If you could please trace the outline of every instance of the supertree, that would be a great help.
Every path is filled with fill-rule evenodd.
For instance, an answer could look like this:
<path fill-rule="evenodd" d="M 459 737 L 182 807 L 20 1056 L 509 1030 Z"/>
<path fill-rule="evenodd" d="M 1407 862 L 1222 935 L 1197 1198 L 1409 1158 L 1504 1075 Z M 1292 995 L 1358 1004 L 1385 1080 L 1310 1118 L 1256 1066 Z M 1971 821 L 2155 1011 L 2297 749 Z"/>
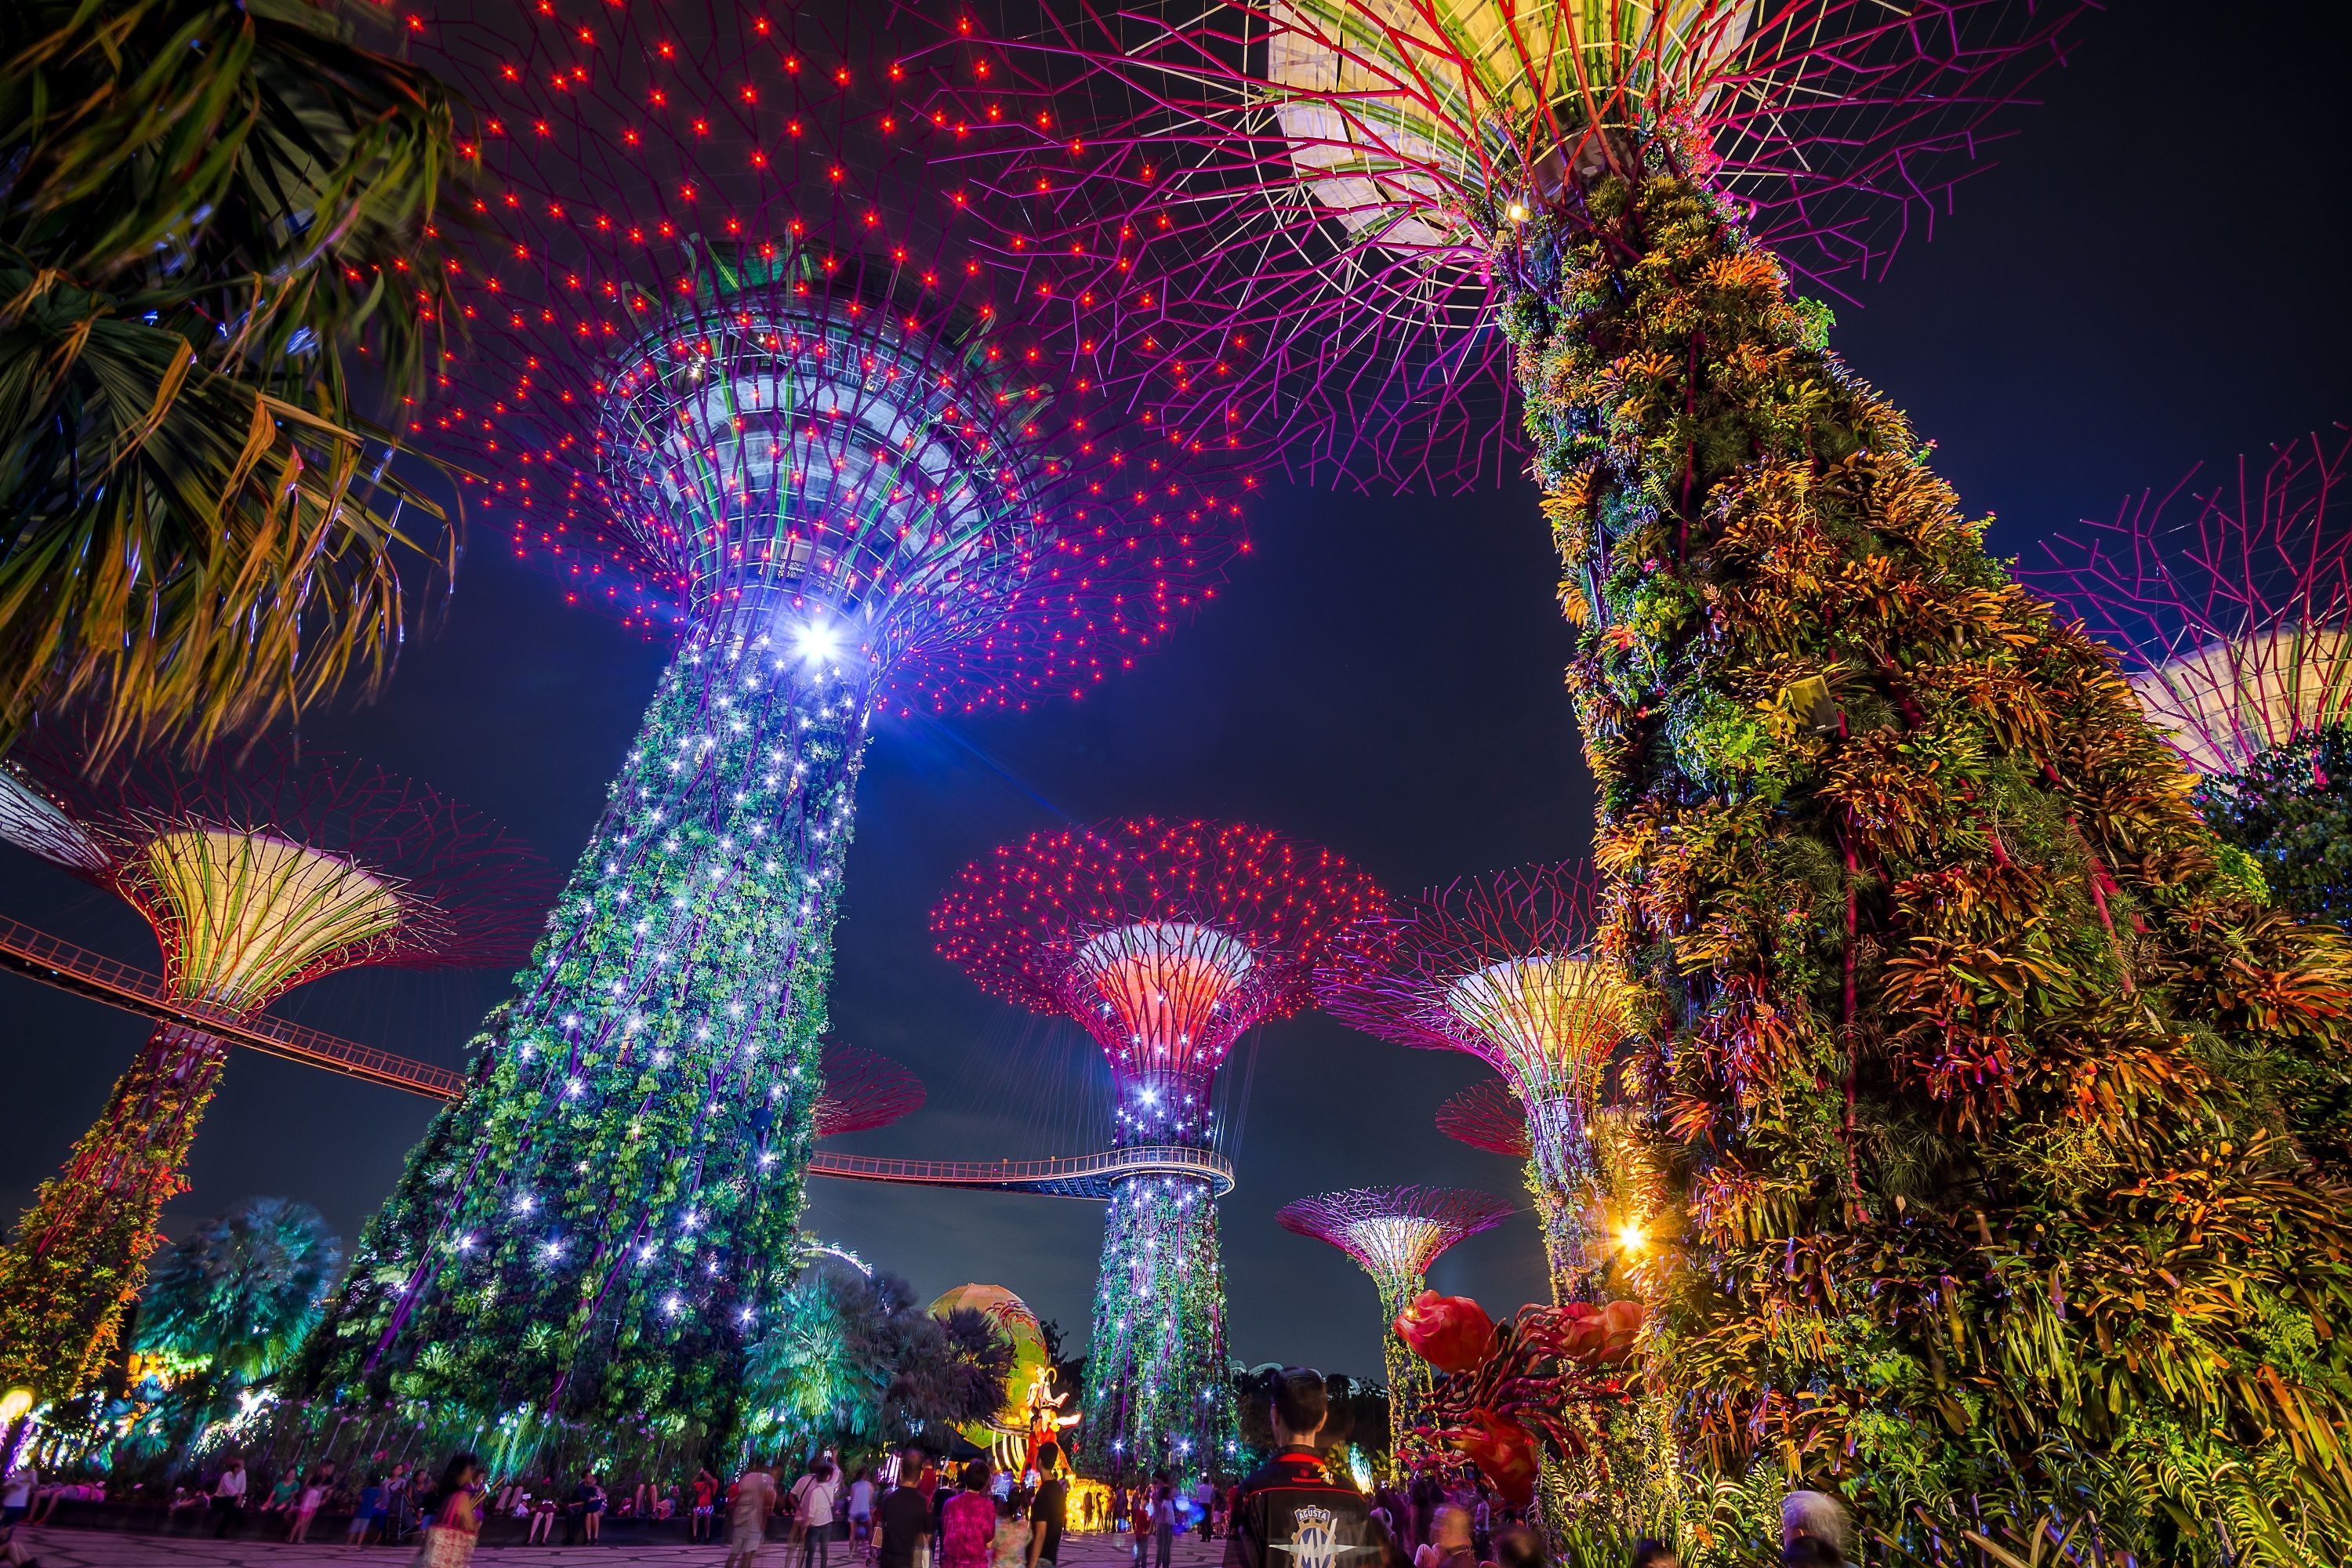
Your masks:
<path fill-rule="evenodd" d="M 1470 1189 L 1395 1186 L 1348 1189 L 1293 1201 L 1276 1213 L 1277 1224 L 1297 1234 L 1323 1241 L 1347 1253 L 1373 1280 L 1381 1300 L 1383 1352 L 1391 1395 L 1391 1428 L 1401 1469 L 1404 1437 L 1416 1424 L 1431 1388 L 1427 1363 L 1417 1359 L 1394 1331 L 1395 1319 L 1424 1287 L 1430 1265 L 1456 1243 L 1502 1224 L 1513 1211 L 1508 1201 Z"/>
<path fill-rule="evenodd" d="M 1502 1080 L 1484 1078 L 1442 1102 L 1434 1117 L 1435 1127 L 1444 1135 L 1484 1151 L 1524 1161 L 1531 1152 L 1526 1109 Z"/>
<path fill-rule="evenodd" d="M 2269 890 L 2303 914 L 2343 923 L 2352 913 L 2352 748 L 2345 722 L 2352 703 L 2352 532 L 2327 511 L 2352 457 L 2352 431 L 2342 426 L 2274 448 L 2268 462 L 2251 468 L 2244 458 L 2209 489 L 2194 468 L 2166 492 L 2147 491 L 2125 502 L 2111 521 L 2086 520 L 2074 534 L 2042 541 L 2038 568 L 2021 574 L 2120 652 L 2133 693 L 2182 761 L 2200 776 L 2199 805 L 2225 840 L 2256 858 Z"/>
<path fill-rule="evenodd" d="M 940 952 L 992 994 L 1077 1020 L 1105 1051 L 1117 1086 L 1112 1149 L 1121 1156 L 1112 1175 L 1089 1346 L 1081 1439 L 1098 1468 L 1118 1475 L 1211 1464 L 1234 1441 L 1212 1156 L 1217 1132 L 1210 1094 L 1214 1073 L 1244 1031 L 1309 1004 L 1315 967 L 1360 942 L 1383 899 L 1370 877 L 1330 852 L 1247 826 L 1142 819 L 1036 835 L 967 865 L 930 917 Z"/>
<path fill-rule="evenodd" d="M 1074 331 L 1097 349 L 1140 345 L 1146 353 L 1104 374 L 1120 384 L 1177 386 L 1216 411 L 1221 427 L 1302 472 L 1375 487 L 1462 489 L 1497 476 L 1516 447 L 1531 446 L 1548 489 L 1581 464 L 1572 436 L 1597 389 L 1562 376 L 1575 336 L 1612 342 L 1656 300 L 1628 292 L 1618 312 L 1593 310 L 1594 291 L 1647 270 L 1686 273 L 1723 252 L 1745 258 L 1747 289 L 1785 293 L 1785 269 L 1831 290 L 1884 272 L 1904 234 L 1930 226 L 1999 132 L 1995 116 L 2063 54 L 2079 5 L 1941 0 L 1891 10 L 1859 0 L 1598 0 L 1573 7 L 1496 0 L 1232 0 L 1209 7 L 1022 0 L 953 10 L 969 79 L 940 101 L 972 135 L 955 149 L 975 184 L 1005 201 L 999 259 L 1067 303 Z M 1800 336 L 1817 338 L 1828 313 L 1808 305 Z M 1513 398 L 1525 399 L 1524 431 L 1512 430 Z"/>
<path fill-rule="evenodd" d="M 926 1097 L 922 1082 L 900 1063 L 860 1047 L 835 1043 L 825 1046 L 821 1058 L 823 1086 L 813 1114 L 812 1137 L 821 1140 L 843 1133 L 873 1130 L 894 1123 L 921 1108 Z"/>
<path fill-rule="evenodd" d="M 229 1022 L 250 1019 L 295 985 L 368 963 L 420 967 L 509 963 L 527 951 L 553 888 L 543 862 L 494 823 L 421 785 L 366 764 L 320 752 L 302 754 L 266 742 L 190 773 L 148 756 L 85 777 L 65 743 L 20 742 L 0 773 L 0 837 L 122 898 L 154 931 L 170 991 Z M 44 1184 L 0 1256 L 0 1381 L 55 1400 L 79 1392 L 102 1365 L 143 1279 L 163 1203 L 186 1186 L 184 1164 L 229 1055 L 226 1042 L 176 1023 L 157 1026 L 57 1176 Z"/>
<path fill-rule="evenodd" d="M 1209 595 L 1240 542 L 1237 506 L 1180 478 L 1192 441 L 1147 408 L 1111 408 L 1021 327 L 1028 311 L 961 250 L 958 194 L 925 163 L 929 134 L 887 54 L 845 51 L 809 16 L 711 5 L 622 9 L 564 3 L 418 19 L 419 55 L 480 106 L 481 225 L 463 296 L 475 339 L 438 411 L 410 432 L 485 477 L 477 498 L 514 522 L 517 552 L 552 563 L 572 593 L 677 645 L 521 989 L 485 1026 L 485 1077 L 437 1119 L 373 1224 L 299 1373 L 308 1386 L 526 1416 L 730 1432 L 738 1419 L 743 1349 L 786 1284 L 821 1075 L 817 1053 L 858 773 L 877 713 L 1007 707 L 1080 693 L 1156 643 Z"/>
<path fill-rule="evenodd" d="M 977 166 L 1034 216 L 1003 241 L 1008 262 L 1078 310 L 1088 341 L 1164 354 L 1141 384 L 1186 386 L 1247 440 L 1329 431 L 1374 474 L 1452 476 L 1496 428 L 1455 397 L 1508 363 L 1579 643 L 1568 675 L 1600 800 L 1593 855 L 1610 887 L 1601 954 L 1623 969 L 1638 1046 L 1628 1087 L 1691 1267 L 1656 1272 L 1643 1359 L 1687 1462 L 1733 1480 L 1786 1468 L 1846 1492 L 1902 1544 L 1983 1496 L 2096 1520 L 2107 1554 L 2211 1564 L 2254 1535 L 2316 1562 L 2352 1528 L 2352 1475 L 2296 1435 L 2352 1425 L 2352 1345 L 2281 1352 L 2277 1324 L 2352 1309 L 2345 1201 L 2285 1131 L 2301 1068 L 2339 1056 L 2352 1005 L 2352 959 L 2340 934 L 2270 908 L 2180 790 L 2179 766 L 2101 646 L 1994 563 L 1906 418 L 1829 352 L 1826 312 L 1795 297 L 1791 275 L 1875 262 L 1871 214 L 1925 215 L 2019 83 L 2059 53 L 2073 11 L 1970 0 L 1444 7 L 1313 0 L 1166 21 L 1086 13 L 1020 48 L 958 44 L 1018 149 Z M 1076 128 L 997 79 L 1064 86 L 1089 70 L 1109 118 Z M 2160 1275 L 2213 1312 L 2157 1319 L 2143 1283 Z M 1340 392 L 1317 403 L 1300 383 L 1320 371 Z M 2248 1221 L 2217 1233 L 2214 1202 Z"/>
<path fill-rule="evenodd" d="M 1603 1108 L 1605 1071 L 1627 1036 L 1626 989 L 1617 966 L 1594 952 L 1598 926 L 1595 880 L 1580 864 L 1540 864 L 1464 880 L 1397 903 L 1375 955 L 1327 969 L 1321 1002 L 1334 1017 L 1408 1047 L 1466 1052 L 1495 1067 L 1519 1115 L 1517 1143 L 1526 1156 L 1556 1300 L 1587 1300 L 1598 1289 L 1601 1257 L 1591 1218 L 1602 1197 L 1591 1128 Z"/>

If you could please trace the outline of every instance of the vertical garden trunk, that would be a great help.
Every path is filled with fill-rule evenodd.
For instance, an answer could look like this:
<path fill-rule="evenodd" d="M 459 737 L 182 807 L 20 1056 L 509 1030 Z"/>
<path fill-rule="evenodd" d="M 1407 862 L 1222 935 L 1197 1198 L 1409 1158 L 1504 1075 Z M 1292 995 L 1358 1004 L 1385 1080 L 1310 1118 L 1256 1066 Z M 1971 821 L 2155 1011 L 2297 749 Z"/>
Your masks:
<path fill-rule="evenodd" d="M 117 1080 L 103 1113 L 81 1138 L 60 1174 L 44 1183 L 0 1258 L 0 1387 L 27 1387 L 43 1399 L 65 1398 L 82 1388 L 113 1349 L 124 1315 L 142 1287 L 165 1201 L 184 1189 L 186 1156 L 229 1053 L 225 1042 L 173 1024 L 156 1028 L 131 1068 Z"/>
<path fill-rule="evenodd" d="M 1600 1289 L 1599 1239 L 1592 1232 L 1591 1218 L 1598 1194 L 1598 1173 L 1590 1126 L 1592 1110 L 1581 1094 L 1529 1089 L 1525 1100 L 1530 1153 L 1526 1169 L 1527 1184 L 1534 1201 L 1555 1303 L 1594 1300 Z"/>
<path fill-rule="evenodd" d="M 1601 797 L 1596 857 L 1612 883 L 1608 942 L 1635 977 L 1652 1044 L 1637 1072 L 1665 1194 L 1687 1227 L 1646 1363 L 1652 1385 L 1677 1412 L 1685 1455 L 1738 1476 L 1758 1466 L 1843 1490 L 1891 1532 L 1995 1496 L 2103 1519 L 2147 1561 L 2220 1562 L 2212 1520 L 2307 1546 L 2352 1533 L 2352 1474 L 2339 1447 L 2352 1382 L 2352 1228 L 2300 1140 L 2325 1132 L 2294 1087 L 2305 1066 L 2337 1056 L 2352 996 L 2344 938 L 2266 908 L 2244 857 L 2216 840 L 2104 650 L 2008 580 L 1903 417 L 1826 351 L 1823 321 L 1662 139 L 1561 192 L 1552 211 L 1497 244 L 1521 290 L 1507 313 L 1580 648 L 1569 676 Z"/>
<path fill-rule="evenodd" d="M 1390 1479 L 1402 1485 L 1409 1478 L 1408 1449 L 1413 1427 L 1426 1417 L 1433 1380 L 1431 1366 L 1413 1352 L 1394 1329 L 1396 1320 L 1427 1285 L 1424 1277 L 1397 1279 L 1375 1277 L 1380 1290 L 1384 1371 L 1389 1384 Z"/>
<path fill-rule="evenodd" d="M 441 1113 L 361 1242 L 349 1282 L 306 1350 L 301 1379 L 312 1391 L 380 1391 L 478 1412 L 732 1427 L 744 1350 L 792 1269 L 815 1101 L 834 922 L 872 697 L 870 682 L 821 679 L 770 644 L 750 603 L 693 633 L 662 681 L 607 807 L 520 986 L 485 1026 L 483 1068 L 463 1097 Z"/>
<path fill-rule="evenodd" d="M 1176 1477 L 1228 1461 L 1234 1431 L 1226 1364 L 1224 1296 L 1214 1198 L 1209 1183 L 1184 1175 L 1142 1174 L 1118 1180 L 1111 1188 L 1091 1325 L 1081 1442 L 1095 1473 L 1133 1479 L 1163 1470 Z"/>

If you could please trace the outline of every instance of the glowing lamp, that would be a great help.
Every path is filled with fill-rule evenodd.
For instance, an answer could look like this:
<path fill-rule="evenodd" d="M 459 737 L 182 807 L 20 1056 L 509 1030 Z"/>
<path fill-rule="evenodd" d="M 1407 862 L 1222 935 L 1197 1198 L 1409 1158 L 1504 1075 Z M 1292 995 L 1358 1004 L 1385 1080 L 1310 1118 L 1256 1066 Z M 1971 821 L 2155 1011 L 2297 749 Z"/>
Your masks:
<path fill-rule="evenodd" d="M 820 620 L 804 623 L 792 634 L 794 653 L 805 663 L 813 667 L 831 663 L 839 658 L 844 647 L 844 637 L 841 628 L 834 623 Z"/>

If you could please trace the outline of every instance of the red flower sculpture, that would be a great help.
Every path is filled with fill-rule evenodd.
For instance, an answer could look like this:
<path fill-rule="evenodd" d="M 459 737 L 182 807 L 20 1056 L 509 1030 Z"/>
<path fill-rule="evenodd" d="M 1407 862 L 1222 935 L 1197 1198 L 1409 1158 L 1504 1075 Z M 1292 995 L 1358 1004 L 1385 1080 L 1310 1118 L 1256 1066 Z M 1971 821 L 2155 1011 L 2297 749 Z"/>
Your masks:
<path fill-rule="evenodd" d="M 1454 1433 L 1450 1438 L 1453 1447 L 1471 1458 L 1496 1489 L 1507 1505 L 1523 1508 L 1533 1500 L 1538 1471 L 1538 1454 L 1535 1437 L 1518 1423 L 1482 1408 L 1470 1412 L 1477 1426 L 1475 1431 Z"/>
<path fill-rule="evenodd" d="M 1395 1320 L 1393 1328 L 1404 1343 L 1424 1361 L 1444 1373 L 1465 1373 L 1484 1364 L 1496 1351 L 1496 1325 L 1473 1299 L 1444 1296 L 1433 1290 L 1423 1290 Z"/>
<path fill-rule="evenodd" d="M 1563 1352 L 1570 1359 L 1613 1366 L 1630 1359 L 1643 1316 L 1640 1302 L 1618 1300 L 1601 1307 L 1571 1302 L 1556 1310 L 1562 1321 L 1561 1342 Z"/>
<path fill-rule="evenodd" d="M 1446 1446 L 1470 1458 L 1512 1504 L 1522 1505 L 1531 1498 L 1540 1452 L 1546 1447 L 1563 1456 L 1583 1456 L 1589 1447 L 1570 1411 L 1580 1405 L 1601 1418 L 1627 1399 L 1624 1378 L 1612 1370 L 1631 1358 L 1645 1314 L 1639 1301 L 1524 1307 L 1510 1322 L 1497 1327 L 1474 1300 L 1426 1291 L 1398 1317 L 1395 1331 L 1423 1359 L 1447 1374 L 1437 1380 L 1426 1412 L 1430 1422 L 1413 1434 L 1422 1445 Z"/>

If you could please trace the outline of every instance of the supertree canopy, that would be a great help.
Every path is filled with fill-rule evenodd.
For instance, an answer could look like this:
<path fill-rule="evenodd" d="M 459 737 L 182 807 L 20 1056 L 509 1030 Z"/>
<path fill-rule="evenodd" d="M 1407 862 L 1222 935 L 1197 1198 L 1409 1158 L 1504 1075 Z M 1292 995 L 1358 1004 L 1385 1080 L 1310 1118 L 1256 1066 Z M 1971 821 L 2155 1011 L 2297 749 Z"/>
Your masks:
<path fill-rule="evenodd" d="M 1500 1225 L 1513 1213 L 1508 1201 L 1469 1189 L 1398 1186 L 1343 1190 L 1294 1201 L 1277 1212 L 1277 1223 L 1294 1233 L 1326 1242 L 1348 1254 L 1371 1277 L 1381 1298 L 1383 1350 L 1391 1395 L 1391 1431 L 1396 1436 L 1395 1451 L 1402 1453 L 1402 1436 L 1413 1427 L 1430 1390 L 1428 1363 L 1416 1357 L 1394 1331 L 1395 1319 L 1424 1287 L 1428 1269 L 1437 1258 L 1458 1242 Z"/>
<path fill-rule="evenodd" d="M 1495 1067 L 1523 1117 L 1520 1131 L 1557 1300 L 1589 1298 L 1597 1287 L 1601 1257 L 1590 1218 L 1601 1196 L 1591 1129 L 1604 1102 L 1604 1073 L 1627 1035 L 1627 991 L 1617 964 L 1594 953 L 1598 925 L 1594 879 L 1581 865 L 1537 865 L 1463 881 L 1399 902 L 1377 956 L 1328 970 L 1322 1001 L 1333 1016 L 1400 1045 L 1470 1053 Z"/>
<path fill-rule="evenodd" d="M 2101 647 L 1993 563 L 1910 422 L 1828 349 L 1826 314 L 1791 283 L 1877 262 L 1874 216 L 1926 216 L 2019 85 L 2059 54 L 2074 10 L 1970 0 L 1443 7 L 1306 0 L 1297 4 L 1084 11 L 1019 44 L 950 44 L 1015 148 L 975 162 L 1032 219 L 1001 241 L 1007 263 L 1064 300 L 1092 291 L 1091 339 L 1166 355 L 1140 385 L 1186 385 L 1239 431 L 1364 477 L 1453 479 L 1501 437 L 1456 396 L 1508 364 L 1579 642 L 1568 676 L 1600 801 L 1592 858 L 1609 881 L 1601 956 L 1622 969 L 1637 1046 L 1626 1085 L 1680 1238 L 1643 1317 L 1643 1377 L 1685 1465 L 1714 1482 L 1793 1475 L 1847 1494 L 1903 1550 L 1931 1550 L 1925 1524 L 2001 1496 L 2011 1517 L 2089 1516 L 2112 1558 L 2218 1564 L 2255 1536 L 2319 1562 L 2352 1530 L 2352 1473 L 2299 1434 L 2352 1426 L 2352 1347 L 2333 1333 L 2287 1352 L 2279 1328 L 2352 1310 L 2352 1210 L 2310 1154 L 2331 1131 L 2302 1087 L 2341 1056 L 2352 991 L 2344 937 L 2273 908 L 2186 798 L 2177 762 Z M 1024 77 L 1106 122 L 1034 124 L 1050 105 L 996 86 Z M 2147 1281 L 2213 1310 L 2184 1317 L 2154 1307 Z"/>
<path fill-rule="evenodd" d="M 1316 967 L 1359 942 L 1383 900 L 1370 877 L 1330 852 L 1245 826 L 1145 819 L 1034 836 L 966 866 L 931 915 L 940 952 L 992 994 L 1080 1022 L 1104 1049 L 1118 1088 L 1113 1145 L 1127 1155 L 1112 1178 L 1078 1438 L 1098 1469 L 1117 1475 L 1212 1464 L 1235 1440 L 1225 1358 L 1224 1299 L 1209 1152 L 1217 1135 L 1209 1096 L 1214 1073 L 1244 1031 L 1309 1004 Z"/>
<path fill-rule="evenodd" d="M 824 1047 L 821 1058 L 823 1087 L 813 1115 L 812 1135 L 820 1139 L 890 1125 L 920 1109 L 926 1098 L 922 1082 L 899 1063 L 873 1052 L 836 1043 Z"/>
<path fill-rule="evenodd" d="M 2258 470 L 2244 463 L 2208 490 L 2192 472 L 2163 495 L 2145 491 L 2107 522 L 2086 521 L 2076 534 L 2043 542 L 2042 567 L 2023 574 L 2120 652 L 2133 693 L 2184 763 L 2200 776 L 2198 803 L 2224 840 L 2255 857 L 2271 893 L 2304 915 L 2342 922 L 2352 916 L 2352 751 L 2346 725 L 2352 701 L 2352 536 L 2327 510 L 2352 455 L 2352 432 L 2341 427 L 2279 447 Z"/>
<path fill-rule="evenodd" d="M 484 476 L 478 499 L 514 523 L 517 552 L 551 565 L 572 594 L 678 646 L 521 990 L 485 1025 L 486 1076 L 438 1119 L 357 1250 L 356 1268 L 305 1357 L 309 1384 L 561 1419 L 733 1428 L 744 1346 L 787 1281 L 822 1072 L 817 1053 L 857 775 L 877 713 L 1002 707 L 1080 693 L 1159 641 L 1209 596 L 1240 543 L 1238 507 L 1181 476 L 1199 443 L 1133 401 L 1110 410 L 1065 348 L 1026 329 L 1028 305 L 964 254 L 961 194 L 925 163 L 940 128 L 908 109 L 906 74 L 885 55 L 839 48 L 810 16 L 713 5 L 619 9 L 570 2 L 418 20 L 419 54 L 481 107 L 482 232 L 462 294 L 475 337 L 438 409 L 410 434 Z"/>
<path fill-rule="evenodd" d="M 1483 1079 L 1443 1101 L 1433 1118 L 1438 1131 L 1446 1136 L 1483 1151 L 1524 1160 L 1531 1153 L 1526 1108 L 1502 1080 L 1493 1079 Z"/>
<path fill-rule="evenodd" d="M 0 836 L 125 899 L 155 931 L 171 992 L 228 1022 L 251 1018 L 291 988 L 329 973 L 367 964 L 461 965 L 510 962 L 525 952 L 553 887 L 542 861 L 493 823 L 420 785 L 357 762 L 263 745 L 192 773 L 149 757 L 86 778 L 62 745 L 21 742 L 0 773 Z M 57 1177 L 44 1184 L 0 1256 L 0 1381 L 55 1399 L 79 1393 L 103 1363 L 143 1279 L 163 1202 L 185 1188 L 184 1162 L 229 1054 L 226 1042 L 176 1023 L 157 1027 Z"/>
<path fill-rule="evenodd" d="M 1384 0 L 1232 0 L 1208 8 L 1045 0 L 1042 26 L 1025 0 L 988 26 L 958 9 L 972 77 L 945 101 L 975 127 L 964 166 L 1022 213 L 999 239 L 1001 259 L 1070 304 L 1075 328 L 1099 346 L 1137 342 L 1148 352 L 1112 375 L 1188 391 L 1243 445 L 1273 449 L 1297 469 L 1374 486 L 1464 488 L 1497 476 L 1514 447 L 1531 441 L 1541 470 L 1564 468 L 1563 397 L 1544 342 L 1587 320 L 1575 305 L 1584 250 L 1608 250 L 1628 269 L 1654 246 L 1624 196 L 1662 181 L 1721 217 L 1746 251 L 1762 245 L 1828 287 L 1883 272 L 1902 234 L 1929 226 L 1996 132 L 1991 117 L 2060 55 L 2075 6 L 1953 0 L 1889 8 L 1858 0 L 1601 0 L 1573 5 Z M 1511 431 L 1512 397 L 1528 400 L 1525 436 Z"/>

